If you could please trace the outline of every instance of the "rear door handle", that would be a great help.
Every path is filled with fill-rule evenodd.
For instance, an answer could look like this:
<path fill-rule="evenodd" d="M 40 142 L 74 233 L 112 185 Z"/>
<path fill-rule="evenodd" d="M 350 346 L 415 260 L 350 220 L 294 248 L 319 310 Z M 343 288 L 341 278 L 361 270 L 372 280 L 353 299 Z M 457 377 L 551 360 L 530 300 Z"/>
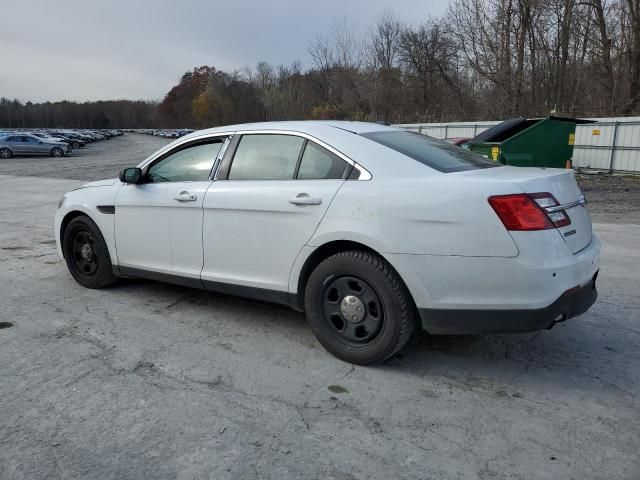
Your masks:
<path fill-rule="evenodd" d="M 302 193 L 294 197 L 289 200 L 289 203 L 296 205 L 320 205 L 322 202 L 321 198 L 314 197 L 310 197 L 307 193 Z"/>
<path fill-rule="evenodd" d="M 186 191 L 183 191 L 174 197 L 174 199 L 180 202 L 190 202 L 195 201 L 197 200 L 197 196 L 190 193 Z"/>

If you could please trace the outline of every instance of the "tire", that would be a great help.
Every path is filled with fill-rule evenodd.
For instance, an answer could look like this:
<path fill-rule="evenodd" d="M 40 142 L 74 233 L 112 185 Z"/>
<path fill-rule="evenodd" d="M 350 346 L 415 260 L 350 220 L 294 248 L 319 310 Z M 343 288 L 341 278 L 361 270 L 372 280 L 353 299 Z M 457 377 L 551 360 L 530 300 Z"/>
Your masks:
<path fill-rule="evenodd" d="M 64 155 L 64 151 L 61 148 L 57 147 L 53 147 L 51 151 L 51 156 L 54 157 L 61 157 Z"/>
<path fill-rule="evenodd" d="M 323 347 L 338 358 L 351 363 L 363 365 L 383 362 L 395 354 L 405 346 L 413 334 L 417 323 L 416 310 L 411 297 L 403 281 L 391 266 L 380 256 L 364 251 L 352 250 L 337 253 L 321 262 L 310 275 L 305 291 L 305 307 L 307 318 L 312 330 Z"/>
<path fill-rule="evenodd" d="M 83 215 L 72 219 L 64 231 L 62 243 L 64 256 L 70 273 L 79 284 L 85 287 L 93 289 L 100 289 L 114 284 L 118 279 L 113 272 L 112 264 L 106 243 L 97 225 L 88 217 Z"/>
<path fill-rule="evenodd" d="M 80 147 L 80 146 L 79 142 L 73 142 L 72 144 L 72 148 L 75 149 L 79 149 Z"/>
<path fill-rule="evenodd" d="M 0 158 L 4 159 L 8 159 L 12 157 L 13 155 L 11 151 L 7 148 L 1 148 L 0 151 Z"/>

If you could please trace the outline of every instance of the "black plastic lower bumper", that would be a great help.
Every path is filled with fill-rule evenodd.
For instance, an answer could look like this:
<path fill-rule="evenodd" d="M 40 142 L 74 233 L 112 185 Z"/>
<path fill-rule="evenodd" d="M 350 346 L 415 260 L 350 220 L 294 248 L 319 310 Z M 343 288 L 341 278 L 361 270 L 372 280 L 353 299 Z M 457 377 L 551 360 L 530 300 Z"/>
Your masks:
<path fill-rule="evenodd" d="M 423 329 L 434 335 L 459 335 L 493 333 L 518 333 L 531 332 L 551 328 L 554 324 L 579 315 L 587 311 L 595 302 L 597 298 L 596 281 L 597 271 L 591 282 L 581 287 L 570 290 L 566 292 L 550 305 L 542 309 L 526 310 L 479 310 L 419 309 Z"/>

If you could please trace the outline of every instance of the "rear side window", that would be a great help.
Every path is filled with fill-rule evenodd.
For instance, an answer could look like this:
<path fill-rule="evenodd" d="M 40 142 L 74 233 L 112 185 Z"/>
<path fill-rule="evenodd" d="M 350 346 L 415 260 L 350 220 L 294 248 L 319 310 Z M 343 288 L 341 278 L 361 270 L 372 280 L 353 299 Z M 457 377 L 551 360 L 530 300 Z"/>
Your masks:
<path fill-rule="evenodd" d="M 348 164 L 343 160 L 324 148 L 311 141 L 307 141 L 300 165 L 297 177 L 299 179 L 342 179 Z"/>
<path fill-rule="evenodd" d="M 290 135 L 268 134 L 251 134 L 242 136 L 235 153 L 228 177 L 229 180 L 288 180 L 293 179 L 299 156 L 304 142 L 303 138 Z"/>
<path fill-rule="evenodd" d="M 360 134 L 368 139 L 392 149 L 436 170 L 446 173 L 495 167 L 499 165 L 477 154 L 440 140 L 417 133 L 402 131 L 380 131 Z"/>

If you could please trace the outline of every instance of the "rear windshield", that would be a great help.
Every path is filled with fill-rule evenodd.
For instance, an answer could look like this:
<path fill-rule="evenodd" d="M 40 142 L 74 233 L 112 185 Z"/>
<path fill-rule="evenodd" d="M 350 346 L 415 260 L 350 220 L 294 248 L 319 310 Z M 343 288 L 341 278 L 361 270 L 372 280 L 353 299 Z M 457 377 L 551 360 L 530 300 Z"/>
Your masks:
<path fill-rule="evenodd" d="M 480 155 L 461 148 L 461 147 L 417 133 L 405 131 L 381 131 L 360 134 L 373 141 L 392 149 L 432 168 L 445 173 L 479 169 L 495 167 L 501 165 L 491 161 Z"/>

